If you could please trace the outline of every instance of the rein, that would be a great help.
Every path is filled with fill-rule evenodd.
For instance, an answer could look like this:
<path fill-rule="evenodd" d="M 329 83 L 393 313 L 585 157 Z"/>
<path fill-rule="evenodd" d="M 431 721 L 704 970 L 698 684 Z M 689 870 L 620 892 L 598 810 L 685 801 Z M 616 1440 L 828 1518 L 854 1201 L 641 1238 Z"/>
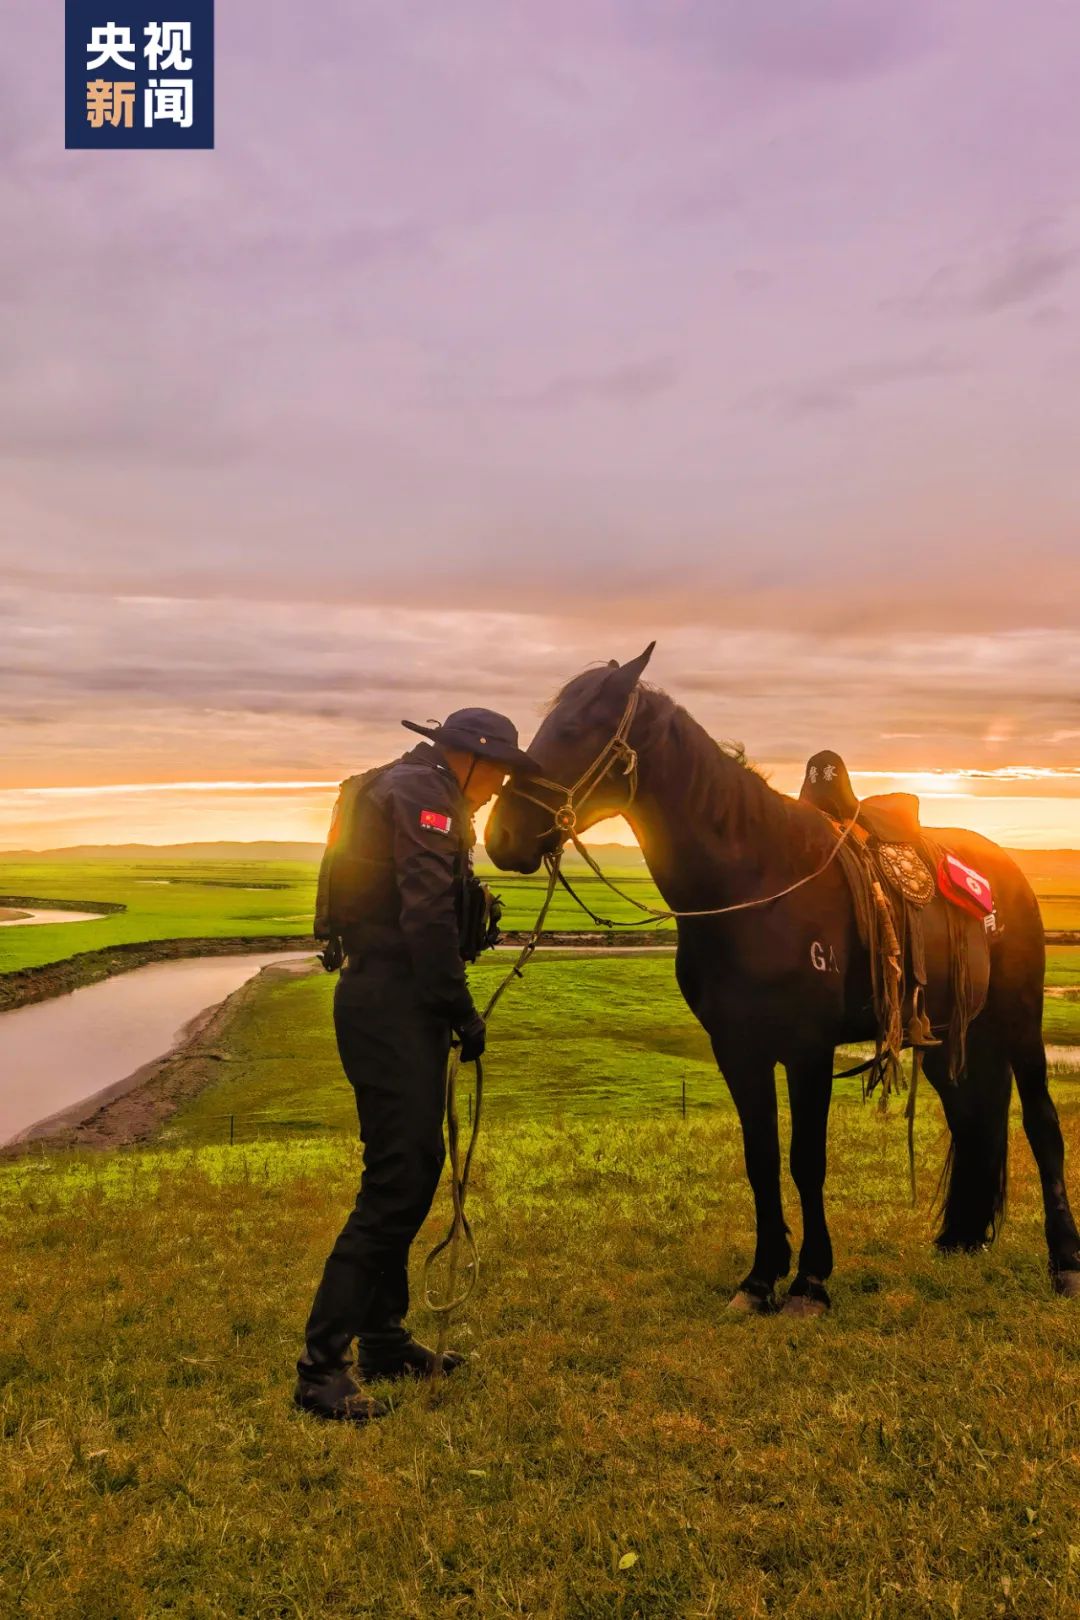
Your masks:
<path fill-rule="evenodd" d="M 478 1247 L 465 1208 L 471 1166 L 479 1132 L 483 1095 L 483 1067 L 480 1059 L 475 1060 L 475 1102 L 468 1142 L 462 1159 L 456 1089 L 461 1057 L 456 1050 L 449 1059 L 446 1080 L 446 1103 L 447 1137 L 453 1217 L 444 1237 L 429 1251 L 423 1262 L 423 1296 L 426 1307 L 438 1318 L 439 1328 L 432 1377 L 440 1376 L 452 1315 L 466 1303 L 475 1288 L 479 1274 Z M 508 985 L 517 977 L 522 977 L 525 966 L 537 948 L 560 874 L 561 850 L 547 860 L 549 876 L 547 889 L 537 919 L 520 953 L 487 1002 L 482 1016 L 486 1024 Z M 445 1300 L 437 1301 L 432 1291 L 431 1272 L 440 1255 L 449 1250 L 449 1277 Z M 458 1279 L 462 1268 L 468 1274 L 459 1293 Z M 464 1266 L 461 1251 L 463 1242 L 465 1247 Z"/>
<path fill-rule="evenodd" d="M 619 763 L 627 780 L 628 793 L 623 813 L 635 802 L 638 786 L 638 753 L 629 743 L 629 734 L 639 701 L 639 688 L 634 688 L 613 735 L 572 787 L 541 777 L 524 778 L 533 786 L 562 797 L 562 801 L 557 807 L 511 780 L 503 791 L 527 800 L 552 815 L 554 829 L 562 835 L 559 854 L 569 841 L 596 877 L 615 894 L 646 915 L 659 921 L 719 916 L 775 903 L 820 876 L 834 861 L 859 820 L 859 806 L 823 862 L 816 869 L 774 893 L 717 907 L 691 910 L 653 908 L 629 894 L 608 878 L 583 844 L 577 832 L 579 809 Z M 590 909 L 577 897 L 564 877 L 559 879 L 587 913 Z M 594 921 L 604 922 L 589 911 Z M 633 926 L 625 923 L 611 926 Z"/>

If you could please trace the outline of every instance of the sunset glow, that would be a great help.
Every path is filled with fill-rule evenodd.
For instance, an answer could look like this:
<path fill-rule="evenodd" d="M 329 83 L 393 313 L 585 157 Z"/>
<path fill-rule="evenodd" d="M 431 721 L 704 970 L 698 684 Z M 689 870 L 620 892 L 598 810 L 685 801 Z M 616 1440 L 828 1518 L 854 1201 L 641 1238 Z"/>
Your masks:
<path fill-rule="evenodd" d="M 31 787 L 0 791 L 0 850 L 39 849 L 79 844 L 281 840 L 320 842 L 325 836 L 338 780 L 162 782 Z M 1058 771 L 1008 767 L 995 772 L 915 772 L 851 771 L 858 795 L 895 791 L 914 792 L 921 798 L 925 824 L 967 826 L 1010 847 L 1080 847 L 1080 770 Z M 589 842 L 633 843 L 629 827 L 620 819 L 601 823 L 586 836 Z M 762 767 L 779 790 L 796 794 L 801 778 L 801 767 Z M 487 812 L 476 818 L 481 835 Z"/>
<path fill-rule="evenodd" d="M 222 60 L 245 62 L 229 85 L 229 131 L 215 151 L 121 157 L 58 150 L 53 110 L 15 74 L 6 121 L 5 274 L 15 301 L 0 401 L 0 847 L 225 837 L 321 838 L 335 781 L 403 750 L 400 722 L 479 703 L 509 713 L 527 738 L 558 684 L 587 664 L 658 645 L 649 673 L 718 738 L 737 740 L 790 792 L 810 752 L 832 746 L 848 759 L 862 793 L 910 787 L 934 817 L 964 821 L 1010 843 L 1080 844 L 1080 664 L 1076 430 L 1080 288 L 1075 13 L 1063 6 L 1019 14 L 1003 0 L 877 7 L 839 0 L 789 7 L 558 2 L 550 13 L 484 2 L 478 10 L 336 7 L 323 21 L 348 90 L 329 147 L 323 96 L 291 97 L 293 62 L 238 9 L 223 8 Z M 54 61 L 57 23 L 49 7 L 20 7 L 5 43 L 17 62 Z M 289 94 L 289 119 L 267 121 L 266 106 Z"/>

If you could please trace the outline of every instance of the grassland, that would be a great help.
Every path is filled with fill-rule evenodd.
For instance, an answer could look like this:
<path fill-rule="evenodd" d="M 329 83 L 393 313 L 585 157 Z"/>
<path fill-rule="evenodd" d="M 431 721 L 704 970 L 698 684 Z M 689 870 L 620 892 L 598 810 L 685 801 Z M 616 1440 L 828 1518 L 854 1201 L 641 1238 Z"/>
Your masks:
<path fill-rule="evenodd" d="M 684 1081 L 688 1114 L 728 1104 L 705 1034 L 689 1014 L 675 986 L 670 958 L 603 956 L 583 959 L 554 955 L 534 958 L 523 981 L 508 989 L 492 1025 L 492 1052 L 483 1105 L 491 1118 L 516 1121 L 597 1115 L 668 1118 L 681 1113 Z M 278 983 L 260 999 L 258 1017 L 246 1011 L 232 1029 L 222 1078 L 173 1117 L 162 1140 L 184 1147 L 221 1141 L 230 1129 L 240 1137 L 356 1130 L 352 1095 L 341 1081 L 331 1036 L 332 979 L 319 973 Z M 1047 1002 L 1047 1038 L 1056 1044 L 1080 1047 L 1080 1000 L 1050 997 Z M 469 972 L 474 994 L 481 1003 L 508 964 L 488 958 Z M 1056 951 L 1049 978 L 1067 983 L 1080 972 L 1080 946 Z M 862 1099 L 859 1080 L 837 1081 L 836 1096 L 852 1102 Z"/>
<path fill-rule="evenodd" d="M 1048 932 L 1080 930 L 1080 882 L 1060 879 L 1041 879 L 1035 878 L 1032 885 L 1038 898 L 1045 928 Z"/>
<path fill-rule="evenodd" d="M 181 938 L 186 940 L 310 935 L 317 870 L 311 863 L 262 861 L 247 864 L 229 862 L 131 863 L 96 860 L 84 864 L 48 862 L 0 863 L 0 895 L 79 902 L 96 901 L 125 907 L 122 911 L 86 922 L 0 929 L 0 974 L 62 960 L 73 954 L 139 942 Z M 503 926 L 508 930 L 529 929 L 536 918 L 546 879 L 488 874 L 507 906 Z M 572 880 L 589 904 L 604 917 L 653 926 L 587 873 Z M 647 904 L 660 905 L 660 897 L 642 867 L 615 867 L 610 875 Z M 592 929 L 589 919 L 561 889 L 548 916 L 554 929 Z"/>
<path fill-rule="evenodd" d="M 0 896 L 78 902 L 100 902 L 125 909 L 89 922 L 0 929 L 0 974 L 63 960 L 74 954 L 138 942 L 308 935 L 314 906 L 316 866 L 305 861 L 116 861 L 100 859 L 83 862 L 0 862 Z M 528 929 L 535 919 L 546 879 L 501 873 L 482 865 L 478 869 L 502 897 L 506 908 L 505 929 Z M 1039 874 L 1034 880 L 1048 930 L 1080 930 L 1080 882 L 1069 876 Z M 602 917 L 651 929 L 652 921 L 609 890 L 578 863 L 568 862 L 567 873 L 589 907 Z M 605 860 L 607 874 L 638 901 L 657 907 L 663 903 L 643 866 Z M 592 929 L 590 920 L 564 891 L 557 891 L 548 922 L 556 931 Z"/>
<path fill-rule="evenodd" d="M 432 1401 L 423 1389 L 398 1393 L 394 1415 L 372 1431 L 329 1431 L 290 1411 L 291 1362 L 320 1262 L 354 1193 L 359 1160 L 351 1098 L 336 1066 L 324 976 L 268 984 L 227 1033 L 217 1082 L 178 1114 L 157 1146 L 93 1158 L 47 1154 L 0 1167 L 0 1559 L 8 1613 L 79 1620 L 158 1616 L 558 1617 L 563 1620 L 782 1615 L 826 1620 L 1077 1616 L 1080 1612 L 1080 1314 L 1048 1292 L 1037 1181 L 1017 1131 L 1008 1224 L 997 1247 L 968 1261 L 937 1260 L 928 1249 L 931 1195 L 943 1149 L 938 1107 L 928 1096 L 917 1123 L 921 1207 L 908 1204 L 902 1126 L 840 1087 L 831 1125 L 829 1202 L 838 1264 L 833 1318 L 816 1324 L 726 1318 L 727 1293 L 748 1265 L 751 1211 L 734 1115 L 664 961 L 551 959 L 513 989 L 491 1037 L 487 1119 L 471 1202 L 484 1260 L 480 1287 L 455 1335 L 473 1362 Z M 1080 1086 L 1057 1086 L 1073 1167 L 1080 1164 Z M 1075 982 L 1080 951 L 1055 952 L 1053 979 Z M 230 1111 L 245 1126 L 235 1147 L 223 1140 Z M 687 1119 L 677 1106 L 682 1074 L 690 1081 Z M 442 1229 L 442 1202 L 425 1238 Z"/>
<path fill-rule="evenodd" d="M 57 925 L 46 924 L 0 929 L 0 973 L 65 959 L 74 953 L 145 941 L 310 933 L 315 875 L 309 864 L 268 862 L 229 865 L 185 863 L 172 867 L 158 863 L 142 866 L 102 860 L 80 864 L 0 862 L 0 894 L 72 902 L 100 902 L 124 906 L 124 910 L 89 921 Z"/>

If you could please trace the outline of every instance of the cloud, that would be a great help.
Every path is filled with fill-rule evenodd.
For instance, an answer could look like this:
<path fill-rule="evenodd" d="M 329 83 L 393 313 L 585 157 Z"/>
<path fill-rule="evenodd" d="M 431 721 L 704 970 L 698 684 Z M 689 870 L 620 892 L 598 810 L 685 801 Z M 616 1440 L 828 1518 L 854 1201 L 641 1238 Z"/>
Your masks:
<path fill-rule="evenodd" d="M 913 295 L 887 300 L 884 307 L 919 316 L 945 317 L 953 314 L 988 315 L 1032 303 L 1059 287 L 1077 263 L 1077 249 L 1053 239 L 1050 226 L 1042 222 L 1021 231 L 977 260 L 940 266 Z"/>
<path fill-rule="evenodd" d="M 534 390 L 519 393 L 508 401 L 526 409 L 563 410 L 594 403 L 634 404 L 651 399 L 674 388 L 680 371 L 673 357 L 658 356 L 650 359 L 622 364 L 594 373 L 570 373 L 558 376 Z"/>
<path fill-rule="evenodd" d="M 112 160 L 63 152 L 55 73 L 63 22 L 56 8 L 19 6 L 6 42 L 12 107 L 0 187 L 5 249 L 0 272 L 0 548 L 5 772 L 13 780 L 118 780 L 182 770 L 327 778 L 400 744 L 399 717 L 484 698 L 526 717 L 571 669 L 662 635 L 661 678 L 763 757 L 788 758 L 839 729 L 865 760 L 881 749 L 923 762 L 993 748 L 1007 720 L 1053 760 L 1074 744 L 1076 672 L 1075 389 L 1067 327 L 1074 299 L 1075 16 L 1047 7 L 1018 27 L 1004 0 L 872 7 L 859 0 L 626 0 L 553 0 L 542 12 L 492 1 L 361 7 L 330 0 L 291 30 L 283 0 L 219 8 L 219 54 L 245 70 L 222 78 L 218 151 Z M 934 318 L 932 341 L 909 317 Z"/>
<path fill-rule="evenodd" d="M 654 46 L 660 42 L 701 53 L 718 69 L 730 72 L 733 67 L 810 83 L 840 84 L 879 76 L 921 55 L 934 41 L 935 8 L 920 0 L 899 8 L 869 7 L 857 0 L 759 0 L 753 6 L 697 0 L 674 6 L 663 0 L 629 0 L 623 10 L 632 35 Z"/>
<path fill-rule="evenodd" d="M 864 395 L 896 385 L 961 375 L 969 369 L 968 362 L 959 356 L 935 349 L 918 354 L 851 363 L 826 371 L 819 376 L 758 391 L 749 395 L 743 403 L 753 409 L 764 408 L 790 418 L 853 410 Z"/>
<path fill-rule="evenodd" d="M 658 625 L 639 626 L 518 611 L 491 613 L 231 601 L 133 600 L 37 593 L 25 597 L 19 626 L 5 645 L 3 738 L 9 783 L 163 780 L 184 778 L 245 777 L 336 779 L 355 761 L 369 762 L 401 748 L 400 721 L 480 701 L 511 713 L 524 730 L 562 680 L 597 657 L 629 657 Z M 812 621 L 795 630 L 735 628 L 728 606 L 718 603 L 710 623 L 699 612 L 662 631 L 655 676 L 719 734 L 743 737 L 759 759 L 787 761 L 826 745 L 847 747 L 866 764 L 998 768 L 1003 758 L 992 737 L 1012 730 L 1035 765 L 1067 765 L 1080 712 L 1080 644 L 1074 632 L 1017 634 L 997 639 L 960 632 L 907 631 L 869 637 L 856 622 L 825 636 Z M 867 690 L 867 669 L 873 669 L 873 702 L 853 699 Z"/>

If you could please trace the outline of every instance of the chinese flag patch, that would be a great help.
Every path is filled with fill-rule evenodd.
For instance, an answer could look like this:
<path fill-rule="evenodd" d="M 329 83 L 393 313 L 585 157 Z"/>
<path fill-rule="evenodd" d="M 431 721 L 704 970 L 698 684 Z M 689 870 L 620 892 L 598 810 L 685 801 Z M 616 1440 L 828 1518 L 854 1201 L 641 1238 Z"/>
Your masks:
<path fill-rule="evenodd" d="M 431 810 L 422 810 L 420 814 L 420 824 L 421 828 L 444 834 L 449 834 L 451 827 L 451 818 L 447 815 Z"/>

